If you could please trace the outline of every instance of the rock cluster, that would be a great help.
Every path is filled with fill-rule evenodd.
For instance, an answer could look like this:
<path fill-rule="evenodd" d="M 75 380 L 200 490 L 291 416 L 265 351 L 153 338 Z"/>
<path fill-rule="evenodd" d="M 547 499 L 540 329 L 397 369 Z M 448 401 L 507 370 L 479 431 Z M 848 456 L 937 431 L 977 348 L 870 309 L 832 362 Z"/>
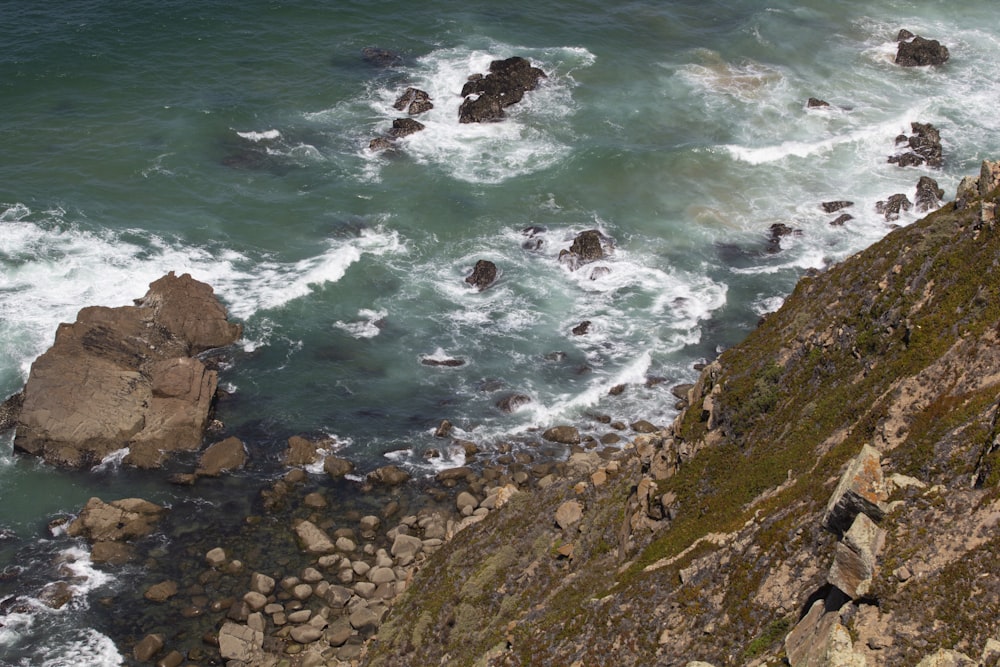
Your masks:
<path fill-rule="evenodd" d="M 74 324 L 60 324 L 53 346 L 33 362 L 17 420 L 15 448 L 55 464 L 74 466 L 94 465 L 118 449 L 131 448 L 125 462 L 142 467 L 160 466 L 167 452 L 199 449 L 212 407 L 217 386 L 217 372 L 208 368 L 198 354 L 232 344 L 242 334 L 240 325 L 228 322 L 226 310 L 213 294 L 212 288 L 186 274 L 179 277 L 172 272 L 151 284 L 146 295 L 133 305 L 116 308 L 90 307 L 81 310 Z"/>
<path fill-rule="evenodd" d="M 95 496 L 89 500 L 75 519 L 67 527 L 67 533 L 72 536 L 86 539 L 92 546 L 91 560 L 96 563 L 120 564 L 130 559 L 132 555 L 131 543 L 138 539 L 149 535 L 165 513 L 165 508 L 138 498 L 131 498 L 105 502 Z"/>
<path fill-rule="evenodd" d="M 904 146 L 903 151 L 889 157 L 888 162 L 904 167 L 925 165 L 937 168 L 941 167 L 943 162 L 940 132 L 930 123 L 912 122 L 911 126 L 912 134 L 908 136 L 901 134 L 896 139 L 897 146 Z"/>
<path fill-rule="evenodd" d="M 495 60 L 490 63 L 489 71 L 486 75 L 478 74 L 471 75 L 461 91 L 461 96 L 465 98 L 459 108 L 459 123 L 493 122 L 501 120 L 506 117 L 505 108 L 517 103 L 523 99 L 525 92 L 533 90 L 537 87 L 540 80 L 546 77 L 545 73 L 524 58 L 516 56 L 502 60 Z"/>

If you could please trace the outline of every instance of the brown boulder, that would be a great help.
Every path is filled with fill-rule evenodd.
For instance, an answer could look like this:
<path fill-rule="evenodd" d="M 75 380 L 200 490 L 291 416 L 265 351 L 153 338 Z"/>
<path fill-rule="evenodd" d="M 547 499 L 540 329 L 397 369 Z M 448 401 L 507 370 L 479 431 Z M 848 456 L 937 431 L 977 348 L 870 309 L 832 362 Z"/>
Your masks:
<path fill-rule="evenodd" d="M 163 516 L 164 508 L 144 500 L 136 498 L 121 499 L 107 503 L 94 496 L 86 504 L 76 519 L 67 526 L 67 533 L 71 536 L 80 536 L 91 542 L 122 542 L 145 536 L 152 532 L 154 525 Z"/>
<path fill-rule="evenodd" d="M 569 425 L 563 425 L 550 428 L 543 432 L 543 438 L 548 441 L 571 445 L 580 444 L 581 440 L 580 434 L 577 428 Z"/>
<path fill-rule="evenodd" d="M 246 464 L 247 456 L 244 443 L 235 437 L 231 437 L 211 445 L 203 452 L 199 460 L 199 465 L 194 474 L 200 476 L 218 477 L 222 472 L 240 469 Z"/>
<path fill-rule="evenodd" d="M 367 478 L 370 483 L 386 486 L 397 486 L 407 482 L 410 478 L 409 473 L 395 465 L 387 465 L 372 471 Z"/>
<path fill-rule="evenodd" d="M 134 305 L 116 308 L 92 307 L 81 309 L 75 323 L 59 325 L 53 346 L 34 361 L 24 390 L 14 447 L 57 464 L 80 466 L 95 464 L 116 450 L 130 446 L 129 464 L 154 467 L 163 462 L 161 452 L 198 449 L 208 420 L 217 385 L 217 375 L 192 355 L 233 343 L 241 334 L 241 326 L 229 322 L 211 287 L 185 274 L 179 277 L 171 273 L 151 284 L 148 293 Z"/>

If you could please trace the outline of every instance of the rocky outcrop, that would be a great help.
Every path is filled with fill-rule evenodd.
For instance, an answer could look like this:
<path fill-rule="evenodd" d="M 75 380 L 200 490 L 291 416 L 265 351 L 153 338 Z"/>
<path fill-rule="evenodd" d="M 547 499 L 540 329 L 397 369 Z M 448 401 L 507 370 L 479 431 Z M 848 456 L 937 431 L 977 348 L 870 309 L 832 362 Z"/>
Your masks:
<path fill-rule="evenodd" d="M 466 277 L 465 282 L 474 287 L 479 291 L 482 291 L 489 287 L 496 281 L 498 274 L 497 266 L 492 262 L 488 260 L 478 260 L 473 269 L 471 274 Z"/>
<path fill-rule="evenodd" d="M 425 91 L 412 87 L 407 87 L 393 105 L 396 110 L 405 111 L 410 115 L 416 115 L 430 110 L 434 106 L 428 93 Z"/>
<path fill-rule="evenodd" d="M 23 394 L 23 404 L 17 419 L 15 448 L 59 465 L 82 466 L 97 464 L 112 452 L 127 447 L 131 450 L 125 461 L 141 467 L 158 467 L 168 452 L 198 449 L 209 418 L 217 386 L 217 372 L 209 369 L 197 355 L 236 342 L 242 327 L 228 321 L 225 309 L 213 294 L 212 288 L 187 274 L 177 277 L 172 272 L 151 284 L 146 295 L 133 305 L 116 308 L 90 307 L 81 310 L 74 324 L 60 324 L 53 346 L 33 363 Z"/>
<path fill-rule="evenodd" d="M 506 117 L 504 109 L 522 100 L 526 91 L 535 90 L 540 80 L 547 77 L 541 69 L 532 66 L 528 60 L 517 56 L 502 60 L 491 61 L 487 75 L 478 74 L 472 75 L 463 87 L 461 94 L 465 99 L 459 107 L 459 123 L 496 122 Z"/>
<path fill-rule="evenodd" d="M 569 266 L 572 271 L 585 264 L 605 258 L 611 251 L 613 244 L 611 239 L 598 230 L 594 229 L 581 232 L 574 238 L 569 248 L 561 251 L 559 255 L 559 261 Z"/>
<path fill-rule="evenodd" d="M 936 209 L 941 205 L 941 201 L 944 196 L 944 190 L 938 186 L 938 182 L 927 176 L 921 176 L 916 187 L 915 201 L 916 211 L 924 213 Z"/>
<path fill-rule="evenodd" d="M 119 564 L 130 559 L 132 555 L 131 543 L 152 533 L 156 525 L 162 518 L 166 510 L 160 506 L 138 498 L 130 498 L 106 502 L 94 496 L 84 506 L 77 517 L 67 525 L 67 533 L 72 536 L 83 538 L 92 544 L 92 560 L 97 563 Z"/>
<path fill-rule="evenodd" d="M 904 29 L 897 36 L 898 47 L 894 63 L 905 67 L 928 66 L 935 66 L 944 64 L 949 59 L 950 55 L 948 48 L 936 40 L 930 40 L 914 34 Z"/>
<path fill-rule="evenodd" d="M 876 203 L 876 212 L 884 216 L 885 220 L 889 222 L 897 220 L 903 212 L 909 211 L 912 207 L 912 203 L 905 194 L 899 193 L 890 196 L 887 200 L 881 200 Z"/>
<path fill-rule="evenodd" d="M 900 134 L 896 139 L 897 146 L 903 146 L 902 151 L 888 158 L 888 162 L 896 164 L 901 167 L 919 166 L 924 165 L 937 168 L 941 167 L 943 163 L 942 148 L 940 133 L 932 124 L 913 122 L 911 126 L 912 133 L 909 137 Z"/>

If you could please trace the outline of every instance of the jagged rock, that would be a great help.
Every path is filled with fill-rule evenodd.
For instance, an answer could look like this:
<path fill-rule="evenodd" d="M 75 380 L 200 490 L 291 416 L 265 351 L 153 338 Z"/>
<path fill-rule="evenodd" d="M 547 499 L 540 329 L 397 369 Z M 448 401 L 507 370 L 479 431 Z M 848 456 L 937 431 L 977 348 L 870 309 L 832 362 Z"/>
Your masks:
<path fill-rule="evenodd" d="M 218 639 L 219 651 L 224 659 L 239 661 L 245 664 L 250 664 L 254 658 L 256 653 L 260 651 L 263 645 L 264 636 L 262 632 L 243 625 L 231 622 L 226 622 L 218 633 Z"/>
<path fill-rule="evenodd" d="M 983 161 L 981 167 L 980 175 L 978 181 L 978 192 L 981 197 L 986 197 L 1000 186 L 1000 161 L 990 162 L 992 161 Z"/>
<path fill-rule="evenodd" d="M 167 580 L 150 586 L 144 593 L 144 598 L 152 602 L 164 602 L 174 596 L 178 593 L 178 585 L 175 581 Z"/>
<path fill-rule="evenodd" d="M 240 469 L 245 466 L 247 458 L 246 449 L 243 442 L 234 436 L 211 445 L 203 452 L 199 459 L 199 465 L 195 472 L 197 476 L 217 477 L 226 472 Z"/>
<path fill-rule="evenodd" d="M 944 190 L 938 186 L 937 181 L 927 176 L 923 176 L 919 179 L 916 189 L 915 200 L 916 210 L 920 212 L 926 212 L 938 208 L 941 203 L 941 199 L 944 195 Z"/>
<path fill-rule="evenodd" d="M 570 265 L 573 270 L 584 264 L 602 259 L 607 256 L 611 246 L 611 240 L 597 229 L 581 231 L 574 239 L 569 249 L 561 251 L 559 255 L 559 261 Z"/>
<path fill-rule="evenodd" d="M 433 104 L 428 93 L 422 90 L 412 87 L 408 87 L 400 96 L 393 105 L 395 109 L 402 111 L 405 110 L 411 115 L 416 115 L 427 111 L 433 108 Z"/>
<path fill-rule="evenodd" d="M 576 326 L 572 328 L 571 333 L 576 336 L 586 335 L 589 331 L 590 326 L 592 321 L 586 320 Z"/>
<path fill-rule="evenodd" d="M 226 312 L 209 287 L 185 274 L 177 278 L 173 272 L 150 284 L 148 293 L 134 305 L 116 308 L 92 307 L 81 309 L 74 324 L 60 324 L 53 346 L 34 361 L 24 392 L 24 401 L 18 419 L 15 448 L 56 464 L 82 466 L 97 463 L 113 451 L 129 446 L 132 450 L 125 462 L 143 467 L 160 466 L 164 452 L 198 449 L 207 424 L 217 385 L 217 374 L 192 355 L 237 341 L 242 327 L 227 321 Z"/>
<path fill-rule="evenodd" d="M 85 505 L 76 520 L 70 523 L 66 530 L 69 535 L 82 537 L 92 542 L 123 542 L 146 536 L 151 533 L 155 525 L 162 517 L 166 509 L 162 507 L 138 498 L 121 499 L 107 503 L 96 497 L 92 497 Z"/>
<path fill-rule="evenodd" d="M 486 76 L 474 75 L 464 84 L 461 94 L 465 99 L 459 107 L 459 122 L 463 123 L 499 121 L 505 117 L 504 108 L 522 100 L 525 92 L 536 88 L 540 79 L 547 77 L 542 70 L 532 66 L 525 58 L 513 57 L 503 60 L 494 60 L 489 67 L 489 72 Z M 469 97 L 478 94 L 476 98 Z"/>
<path fill-rule="evenodd" d="M 829 108 L 830 104 L 824 100 L 813 97 L 811 97 L 807 100 L 806 107 L 809 108 Z"/>
<path fill-rule="evenodd" d="M 407 118 L 400 118 L 394 120 L 390 129 L 387 134 L 390 139 L 396 139 L 404 137 L 425 129 L 424 125 L 415 120 Z"/>
<path fill-rule="evenodd" d="M 822 522 L 823 527 L 839 536 L 843 535 L 851 526 L 858 514 L 863 513 L 876 522 L 880 522 L 885 514 L 885 503 L 887 494 L 878 451 L 869 445 L 864 445 L 861 451 L 848 465 L 828 503 Z"/>
<path fill-rule="evenodd" d="M 18 392 L 8 397 L 0 406 L 0 432 L 8 430 L 15 427 L 17 423 L 17 419 L 23 403 L 23 392 Z"/>
<path fill-rule="evenodd" d="M 320 456 L 318 450 L 326 443 L 315 442 L 301 436 L 296 435 L 290 437 L 287 442 L 287 446 L 283 458 L 283 462 L 285 466 L 303 466 L 310 465 L 317 462 Z"/>
<path fill-rule="evenodd" d="M 514 393 L 506 396 L 500 399 L 496 405 L 503 412 L 509 414 L 514 412 L 524 405 L 525 405 L 531 402 L 531 398 L 525 395 Z"/>
<path fill-rule="evenodd" d="M 836 587 L 853 600 L 862 597 L 869 592 L 876 567 L 876 559 L 885 541 L 885 531 L 878 527 L 867 515 L 862 513 L 857 515 L 850 527 L 836 547 L 834 561 L 827 578 L 828 582 Z"/>
<path fill-rule="evenodd" d="M 897 220 L 902 212 L 911 210 L 912 204 L 905 194 L 898 193 L 890 196 L 888 200 L 876 202 L 876 212 L 883 215 L 887 221 L 892 221 Z"/>
<path fill-rule="evenodd" d="M 408 481 L 411 477 L 409 473 L 395 465 L 388 465 L 379 468 L 368 474 L 367 478 L 370 483 L 386 486 L 398 486 Z"/>
<path fill-rule="evenodd" d="M 387 137 L 381 136 L 372 139 L 369 143 L 368 147 L 370 151 L 378 151 L 390 149 L 393 147 L 392 140 Z"/>
<path fill-rule="evenodd" d="M 818 600 L 812 606 L 809 611 L 786 638 L 785 647 L 788 661 L 791 667 L 867 667 L 867 662 L 863 654 L 855 653 L 848 630 L 841 624 L 839 613 L 835 610 L 828 610 L 827 603 L 823 600 Z"/>
<path fill-rule="evenodd" d="M 796 229 L 782 223 L 773 223 L 769 229 L 769 236 L 767 244 L 767 251 L 773 253 L 781 251 L 780 240 L 783 237 L 793 235 L 801 235 L 801 230 Z"/>
<path fill-rule="evenodd" d="M 548 441 L 571 445 L 578 444 L 581 442 L 580 433 L 576 427 L 568 425 L 561 425 L 550 428 L 543 432 L 542 438 Z"/>
<path fill-rule="evenodd" d="M 926 165 L 932 167 L 941 167 L 943 160 L 940 133 L 932 124 L 926 123 L 912 122 L 911 126 L 912 134 L 909 138 L 902 135 L 897 139 L 897 143 L 905 143 L 910 150 L 889 157 L 887 162 L 897 164 L 902 167 Z"/>
<path fill-rule="evenodd" d="M 489 287 L 496 281 L 498 274 L 497 266 L 492 262 L 488 260 L 478 260 L 471 274 L 465 278 L 465 282 L 475 287 L 478 291 L 482 291 Z"/>
<path fill-rule="evenodd" d="M 897 54 L 894 63 L 906 67 L 937 65 L 945 64 L 950 56 L 949 50 L 937 40 L 929 40 L 920 36 L 907 37 L 913 33 L 901 31 L 898 40 Z"/>
<path fill-rule="evenodd" d="M 830 226 L 843 226 L 847 222 L 853 219 L 853 216 L 845 213 L 830 221 Z"/>
<path fill-rule="evenodd" d="M 917 667 L 977 667 L 978 663 L 964 654 L 957 651 L 946 649 L 939 649 L 937 652 L 922 659 L 917 665 Z"/>
<path fill-rule="evenodd" d="M 855 202 L 844 200 L 837 200 L 835 201 L 821 202 L 821 208 L 827 213 L 833 213 L 846 208 L 853 206 Z"/>

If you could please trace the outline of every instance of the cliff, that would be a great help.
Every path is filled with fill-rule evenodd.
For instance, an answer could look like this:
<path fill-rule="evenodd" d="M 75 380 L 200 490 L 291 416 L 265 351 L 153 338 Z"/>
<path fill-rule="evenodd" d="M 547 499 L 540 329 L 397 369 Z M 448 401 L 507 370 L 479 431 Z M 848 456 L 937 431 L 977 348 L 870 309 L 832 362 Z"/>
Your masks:
<path fill-rule="evenodd" d="M 963 181 L 955 201 L 821 274 L 804 277 L 779 311 L 764 318 L 752 335 L 708 366 L 688 395 L 687 406 L 668 430 L 636 437 L 620 455 L 611 459 L 580 452 L 569 463 L 575 474 L 537 490 L 515 494 L 507 504 L 450 540 L 422 566 L 403 598 L 395 604 L 365 659 L 370 665 L 684 665 L 696 660 L 718 665 L 815 665 L 998 664 L 1000 641 L 1000 423 L 1000 232 L 994 222 L 999 195 L 996 164 L 984 163 L 980 178 Z"/>

